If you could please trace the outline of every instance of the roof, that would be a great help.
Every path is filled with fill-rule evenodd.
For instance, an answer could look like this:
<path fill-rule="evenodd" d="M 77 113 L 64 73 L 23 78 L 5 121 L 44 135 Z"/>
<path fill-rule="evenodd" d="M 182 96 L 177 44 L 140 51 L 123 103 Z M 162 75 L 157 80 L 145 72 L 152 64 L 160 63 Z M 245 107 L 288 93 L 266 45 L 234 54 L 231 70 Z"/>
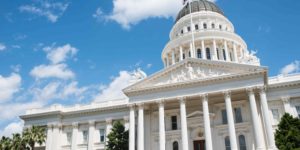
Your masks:
<path fill-rule="evenodd" d="M 191 2 L 191 5 L 192 13 L 196 12 L 205 11 L 209 11 L 218 13 L 222 15 L 224 15 L 223 11 L 215 4 L 212 2 L 205 0 L 195 0 Z M 190 14 L 189 5 L 189 3 L 187 4 L 181 9 L 176 18 L 176 19 L 175 23 L 183 17 L 189 14 Z"/>

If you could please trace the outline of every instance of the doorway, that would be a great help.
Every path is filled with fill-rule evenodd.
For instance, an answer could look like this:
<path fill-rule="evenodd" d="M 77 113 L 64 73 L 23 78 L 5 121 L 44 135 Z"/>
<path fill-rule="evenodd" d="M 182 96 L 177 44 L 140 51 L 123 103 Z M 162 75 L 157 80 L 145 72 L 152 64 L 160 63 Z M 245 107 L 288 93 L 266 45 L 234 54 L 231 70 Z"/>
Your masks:
<path fill-rule="evenodd" d="M 194 144 L 194 150 L 205 150 L 205 140 L 197 140 L 193 142 Z"/>

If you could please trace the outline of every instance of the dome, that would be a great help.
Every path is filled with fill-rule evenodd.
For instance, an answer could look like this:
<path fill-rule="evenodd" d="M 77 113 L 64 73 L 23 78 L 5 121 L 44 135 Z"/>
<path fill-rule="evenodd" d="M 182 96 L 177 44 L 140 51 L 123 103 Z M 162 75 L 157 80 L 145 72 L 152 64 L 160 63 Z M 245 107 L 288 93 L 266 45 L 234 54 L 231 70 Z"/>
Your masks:
<path fill-rule="evenodd" d="M 223 11 L 215 4 L 212 2 L 210 2 L 206 0 L 195 0 L 191 2 L 191 5 L 192 13 L 196 12 L 205 11 L 209 11 L 218 13 L 222 15 L 224 15 Z M 176 19 L 175 23 L 183 17 L 189 14 L 190 14 L 189 6 L 188 4 L 184 6 L 180 11 L 176 18 Z"/>

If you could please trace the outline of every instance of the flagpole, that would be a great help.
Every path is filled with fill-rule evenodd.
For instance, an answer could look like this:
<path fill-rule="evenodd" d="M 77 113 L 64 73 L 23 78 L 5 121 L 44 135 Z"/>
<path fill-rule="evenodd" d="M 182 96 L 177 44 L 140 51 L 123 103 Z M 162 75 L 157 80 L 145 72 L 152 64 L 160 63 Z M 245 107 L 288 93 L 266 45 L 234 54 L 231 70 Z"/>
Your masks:
<path fill-rule="evenodd" d="M 190 17 L 190 22 L 191 26 L 190 24 L 192 35 L 192 48 L 191 57 L 194 57 L 195 55 L 195 45 L 194 32 L 193 27 L 194 29 L 192 18 L 191 2 L 191 0 L 188 0 L 189 5 Z"/>

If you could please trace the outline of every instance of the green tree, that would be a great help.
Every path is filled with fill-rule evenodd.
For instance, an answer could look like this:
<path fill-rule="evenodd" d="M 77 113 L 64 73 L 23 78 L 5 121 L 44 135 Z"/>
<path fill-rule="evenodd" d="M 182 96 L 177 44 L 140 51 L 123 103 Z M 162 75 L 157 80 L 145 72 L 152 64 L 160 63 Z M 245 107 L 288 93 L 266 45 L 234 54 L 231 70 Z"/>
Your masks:
<path fill-rule="evenodd" d="M 25 150 L 26 148 L 26 144 L 21 135 L 22 134 L 17 133 L 12 135 L 14 136 L 13 137 L 11 142 L 12 146 L 12 148 L 11 146 L 12 150 Z"/>
<path fill-rule="evenodd" d="M 12 148 L 12 141 L 11 143 L 12 140 L 10 138 L 2 136 L 1 140 L 0 141 L 0 150 L 11 150 Z"/>
<path fill-rule="evenodd" d="M 111 131 L 108 135 L 108 139 L 106 147 L 106 150 L 128 150 L 128 142 L 129 134 L 128 129 L 126 132 L 124 126 L 120 121 L 116 121 L 118 122 L 115 122 Z"/>
<path fill-rule="evenodd" d="M 46 140 L 46 136 L 45 131 L 47 130 L 43 127 L 37 126 L 33 126 L 30 128 L 26 128 L 23 132 L 23 139 L 27 146 L 28 145 L 32 150 L 35 146 L 35 143 L 39 143 L 37 144 L 42 145 Z"/>
<path fill-rule="evenodd" d="M 300 119 L 296 118 L 292 118 L 294 117 L 287 113 L 285 113 L 281 119 L 280 123 L 278 124 L 278 128 L 276 131 L 275 136 L 276 146 L 277 146 L 279 150 L 295 150 L 300 148 Z"/>

